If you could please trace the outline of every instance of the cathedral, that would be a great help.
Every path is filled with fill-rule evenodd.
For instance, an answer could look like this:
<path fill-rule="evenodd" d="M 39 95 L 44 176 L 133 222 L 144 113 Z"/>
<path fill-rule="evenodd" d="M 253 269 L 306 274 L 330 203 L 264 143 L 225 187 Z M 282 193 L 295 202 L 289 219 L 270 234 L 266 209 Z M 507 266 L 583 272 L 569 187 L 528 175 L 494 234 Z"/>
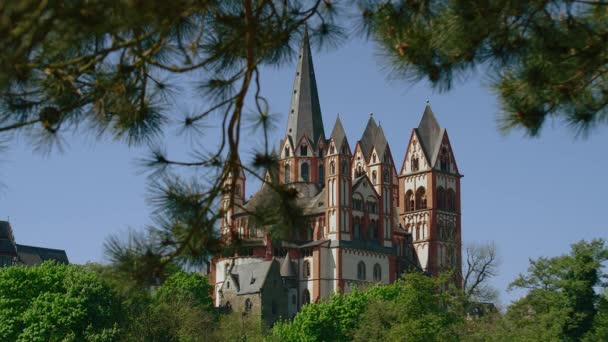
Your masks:
<path fill-rule="evenodd" d="M 406 270 L 415 268 L 434 276 L 452 269 L 460 275 L 461 256 L 460 175 L 446 130 L 440 126 L 428 102 L 417 127 L 412 130 L 408 141 L 399 142 L 406 148 L 403 165 L 395 165 L 391 147 L 386 139 L 382 128 L 371 115 L 359 141 L 349 142 L 339 116 L 329 136 L 325 133 L 309 42 L 305 32 L 298 59 L 286 133 L 280 143 L 278 181 L 297 191 L 297 204 L 307 218 L 306 227 L 301 227 L 305 233 L 289 241 L 273 242 L 263 229 L 250 222 L 249 214 L 266 200 L 271 189 L 266 183 L 246 201 L 244 172 L 232 178 L 234 191 L 227 191 L 221 200 L 225 216 L 220 225 L 220 233 L 227 238 L 235 236 L 247 243 L 250 252 L 229 257 L 216 256 L 211 264 L 210 281 L 214 284 L 215 306 L 229 310 L 259 314 L 269 325 L 281 318 L 293 317 L 303 305 L 325 299 L 335 292 L 348 293 L 351 289 L 373 283 L 390 284 Z"/>

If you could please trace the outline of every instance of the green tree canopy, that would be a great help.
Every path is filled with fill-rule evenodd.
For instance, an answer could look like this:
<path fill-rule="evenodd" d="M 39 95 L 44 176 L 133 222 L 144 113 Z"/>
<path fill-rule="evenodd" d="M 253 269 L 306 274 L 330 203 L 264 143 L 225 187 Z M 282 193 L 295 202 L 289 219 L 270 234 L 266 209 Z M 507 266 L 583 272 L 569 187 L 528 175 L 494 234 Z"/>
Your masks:
<path fill-rule="evenodd" d="M 352 340 L 371 341 L 427 341 L 448 338 L 450 330 L 458 321 L 460 306 L 454 299 L 461 297 L 451 297 L 452 293 L 447 292 L 447 278 L 432 278 L 420 273 L 410 273 L 390 285 L 375 286 L 362 290 L 356 290 L 346 295 L 338 294 L 331 297 L 328 301 L 304 306 L 291 323 L 278 323 L 273 327 L 271 338 L 278 341 L 348 341 Z"/>
<path fill-rule="evenodd" d="M 507 318 L 516 330 L 532 339 L 543 340 L 554 340 L 577 341 L 582 339 L 593 330 L 594 322 L 602 320 L 602 316 L 598 316 L 598 308 L 603 308 L 603 299 L 596 288 L 605 288 L 606 284 L 601 281 L 605 276 L 602 265 L 608 258 L 608 251 L 603 240 L 594 240 L 590 242 L 581 241 L 573 245 L 569 254 L 551 258 L 544 257 L 530 261 L 530 266 L 527 273 L 521 275 L 511 284 L 512 288 L 526 289 L 527 293 L 508 308 Z"/>
<path fill-rule="evenodd" d="M 46 262 L 41 265 L 32 267 L 18 266 L 0 268 L 0 340 L 7 341 L 113 341 L 119 334 L 119 324 L 125 317 L 120 297 L 95 273 L 80 266 L 70 265 L 61 265 L 50 262 Z"/>

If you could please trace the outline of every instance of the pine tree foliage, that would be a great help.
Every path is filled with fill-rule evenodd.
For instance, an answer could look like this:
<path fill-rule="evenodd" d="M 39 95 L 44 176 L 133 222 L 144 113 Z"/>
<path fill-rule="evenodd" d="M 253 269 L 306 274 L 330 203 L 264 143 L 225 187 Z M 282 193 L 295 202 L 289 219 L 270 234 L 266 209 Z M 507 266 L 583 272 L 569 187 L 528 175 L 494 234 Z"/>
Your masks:
<path fill-rule="evenodd" d="M 209 255 L 225 249 L 214 224 L 224 214 L 219 208 L 218 200 L 226 191 L 235 192 L 224 187 L 227 180 L 243 171 L 263 180 L 264 173 L 277 161 L 270 153 L 267 132 L 272 122 L 268 106 L 260 87 L 260 67 L 281 65 L 292 60 L 306 25 L 317 41 L 331 45 L 342 33 L 335 21 L 336 6 L 330 2 L 270 1 L 195 1 L 191 0 L 165 1 L 23 1 L 0 3 L 0 124 L 0 135 L 27 136 L 35 149 L 45 152 L 61 147 L 65 135 L 79 132 L 117 139 L 131 145 L 148 144 L 153 147 L 141 164 L 151 175 L 151 202 L 155 209 L 154 224 L 143 233 L 133 233 L 127 240 L 112 236 L 105 244 L 111 261 L 140 281 L 149 282 L 163 277 L 163 269 L 173 262 L 188 264 L 205 262 Z M 161 148 L 163 135 L 170 125 L 179 125 L 180 134 L 187 133 L 198 143 L 211 123 L 217 123 L 222 137 L 217 146 L 194 144 L 191 160 L 172 160 Z M 240 162 L 239 145 L 245 116 L 244 107 L 247 100 L 254 104 L 253 118 L 264 133 L 265 143 L 250 166 Z M 175 102 L 182 83 L 189 78 L 196 79 L 201 112 L 181 114 Z M 282 211 L 294 214 L 292 201 L 279 201 L 286 205 Z M 274 186 L 277 196 L 285 198 L 284 189 Z M 269 228 L 286 225 L 265 220 Z M 258 212 L 258 217 L 277 217 Z"/>
<path fill-rule="evenodd" d="M 608 119 L 608 3 L 604 1 L 573 0 L 567 1 L 456 0 L 452 1 L 412 0 L 363 2 L 361 22 L 366 33 L 379 44 L 394 75 L 412 80 L 426 79 L 439 90 L 451 89 L 457 80 L 465 78 L 477 70 L 489 76 L 492 87 L 498 96 L 504 114 L 499 118 L 502 129 L 521 128 L 531 136 L 537 136 L 547 119 L 553 117 L 571 126 L 576 133 L 587 134 L 589 130 Z"/>

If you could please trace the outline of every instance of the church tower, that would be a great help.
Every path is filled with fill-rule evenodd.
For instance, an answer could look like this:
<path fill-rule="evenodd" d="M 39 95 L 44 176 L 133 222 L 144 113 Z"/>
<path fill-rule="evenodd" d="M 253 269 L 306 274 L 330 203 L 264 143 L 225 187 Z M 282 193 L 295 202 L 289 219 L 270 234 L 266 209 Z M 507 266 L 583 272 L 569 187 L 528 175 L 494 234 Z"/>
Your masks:
<path fill-rule="evenodd" d="M 446 130 L 440 126 L 428 102 L 418 128 L 413 129 L 399 177 L 399 189 L 403 197 L 399 204 L 399 223 L 412 235 L 414 248 L 421 268 L 428 273 L 435 275 L 452 270 L 459 276 L 461 265 L 461 234 L 460 175 Z"/>
<path fill-rule="evenodd" d="M 327 165 L 326 196 L 326 216 L 328 231 L 328 238 L 335 240 L 348 240 L 352 239 L 350 230 L 351 212 L 350 200 L 352 196 L 351 191 L 352 187 L 351 168 L 351 154 L 350 149 L 343 126 L 338 116 L 330 137 L 328 146 L 329 146 L 327 155 L 325 159 Z"/>
<path fill-rule="evenodd" d="M 326 148 L 324 130 L 314 70 L 307 29 L 305 31 L 298 59 L 288 120 L 287 131 L 285 137 L 281 142 L 281 172 L 282 182 L 286 184 L 296 182 L 316 184 L 320 187 L 324 186 L 324 166 L 322 160 Z"/>

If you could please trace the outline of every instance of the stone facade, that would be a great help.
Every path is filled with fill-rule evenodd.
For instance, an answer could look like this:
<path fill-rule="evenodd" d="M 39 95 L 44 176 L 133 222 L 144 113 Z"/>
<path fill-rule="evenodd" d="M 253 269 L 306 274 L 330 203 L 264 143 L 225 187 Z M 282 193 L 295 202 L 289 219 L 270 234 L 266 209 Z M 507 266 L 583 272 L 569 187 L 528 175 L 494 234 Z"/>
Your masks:
<path fill-rule="evenodd" d="M 371 114 L 360 140 L 351 147 L 339 116 L 329 137 L 325 136 L 310 49 L 306 35 L 299 56 L 286 133 L 279 146 L 279 166 L 275 179 L 293 189 L 297 195 L 296 203 L 307 217 L 306 227 L 294 227 L 293 238 L 288 241 L 272 241 L 263 228 L 255 226 L 249 216 L 260 205 L 267 204 L 272 188 L 267 182 L 249 200 L 245 199 L 246 175 L 241 171 L 225 184 L 227 190 L 221 204 L 225 214 L 220 227 L 221 234 L 228 240 L 238 238 L 248 247 L 248 251 L 228 258 L 216 256 L 211 266 L 211 280 L 215 287 L 215 305 L 224 307 L 229 300 L 234 310 L 244 311 L 244 299 L 258 305 L 269 322 L 273 322 L 277 311 L 281 317 L 291 317 L 305 304 L 329 298 L 332 293 L 343 292 L 371 283 L 390 284 L 409 268 L 416 268 L 433 275 L 452 270 L 460 274 L 461 229 L 460 224 L 460 176 L 446 130 L 439 125 L 428 103 L 417 128 L 412 129 L 403 164 L 398 172 L 382 128 Z M 264 283 L 272 289 L 267 296 L 262 288 L 256 295 L 227 290 L 225 284 L 234 277 L 230 274 L 259 269 L 262 262 L 280 263 L 281 290 Z M 282 307 L 268 317 L 268 300 Z"/>

